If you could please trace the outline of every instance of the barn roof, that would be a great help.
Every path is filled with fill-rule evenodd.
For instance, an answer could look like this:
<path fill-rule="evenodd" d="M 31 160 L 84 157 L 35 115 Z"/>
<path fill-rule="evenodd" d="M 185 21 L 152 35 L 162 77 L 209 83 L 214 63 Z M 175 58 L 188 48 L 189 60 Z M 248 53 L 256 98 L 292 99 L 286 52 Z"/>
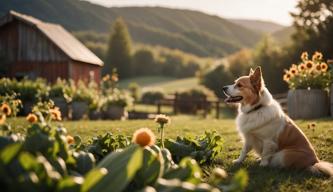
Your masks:
<path fill-rule="evenodd" d="M 24 22 L 30 25 L 35 26 L 50 40 L 59 48 L 69 57 L 73 60 L 102 66 L 103 62 L 93 53 L 78 40 L 60 25 L 51 23 L 47 23 L 40 20 L 31 16 L 25 15 L 11 10 L 8 15 L 3 18 L 0 22 L 0 26 L 12 21 L 14 17 L 15 18 Z"/>

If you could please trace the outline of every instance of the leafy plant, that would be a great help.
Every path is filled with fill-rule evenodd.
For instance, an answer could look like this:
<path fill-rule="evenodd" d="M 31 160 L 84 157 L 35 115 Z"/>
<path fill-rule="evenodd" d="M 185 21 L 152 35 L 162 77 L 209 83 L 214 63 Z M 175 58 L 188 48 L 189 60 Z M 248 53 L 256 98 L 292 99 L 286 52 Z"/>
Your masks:
<path fill-rule="evenodd" d="M 166 148 L 170 150 L 173 158 L 178 163 L 182 158 L 190 156 L 195 159 L 201 164 L 213 163 L 212 162 L 222 150 L 222 144 L 223 142 L 221 136 L 214 132 L 209 133 L 205 131 L 205 135 L 193 138 L 189 137 L 179 137 L 175 140 L 167 139 L 165 143 Z"/>

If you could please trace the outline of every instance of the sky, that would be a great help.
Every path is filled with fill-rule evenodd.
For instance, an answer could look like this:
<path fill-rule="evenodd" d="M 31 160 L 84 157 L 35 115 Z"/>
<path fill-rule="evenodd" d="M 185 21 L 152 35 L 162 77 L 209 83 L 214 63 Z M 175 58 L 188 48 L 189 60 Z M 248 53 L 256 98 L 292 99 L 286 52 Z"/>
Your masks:
<path fill-rule="evenodd" d="M 272 21 L 280 24 L 287 25 L 291 25 L 292 19 L 289 14 L 289 12 L 294 11 L 297 0 L 89 0 L 89 1 L 110 7 L 111 6 L 160 6 L 174 8 L 178 8 L 196 10 L 204 12 L 210 14 L 216 15 L 227 18 L 257 19 L 261 20 Z"/>

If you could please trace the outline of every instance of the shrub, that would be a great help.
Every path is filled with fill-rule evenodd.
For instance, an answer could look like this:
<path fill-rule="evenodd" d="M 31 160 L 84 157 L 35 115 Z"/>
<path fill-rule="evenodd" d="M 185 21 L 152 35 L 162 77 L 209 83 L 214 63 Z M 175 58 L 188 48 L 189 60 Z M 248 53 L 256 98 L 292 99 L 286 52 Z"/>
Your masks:
<path fill-rule="evenodd" d="M 145 104 L 155 104 L 160 100 L 164 99 L 165 98 L 165 94 L 164 91 L 163 91 L 159 89 L 149 89 L 151 90 L 146 90 L 142 93 L 141 102 Z"/>

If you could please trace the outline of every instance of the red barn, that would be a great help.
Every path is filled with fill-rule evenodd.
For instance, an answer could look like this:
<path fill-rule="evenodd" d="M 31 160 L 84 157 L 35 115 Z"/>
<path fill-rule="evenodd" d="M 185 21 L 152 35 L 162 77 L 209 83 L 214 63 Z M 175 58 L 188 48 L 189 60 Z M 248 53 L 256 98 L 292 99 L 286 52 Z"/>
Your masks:
<path fill-rule="evenodd" d="M 103 62 L 94 54 L 60 25 L 45 22 L 30 16 L 18 13 L 14 11 L 10 11 L 9 13 L 0 19 L 0 50 L 1 58 L 0 62 L 1 68 L 6 68 L 5 73 L 6 76 L 20 78 L 27 76 L 30 78 L 42 77 L 53 82 L 59 77 L 65 79 L 72 79 L 76 81 L 80 79 L 85 80 L 93 77 L 96 81 L 100 81 L 101 69 Z"/>

